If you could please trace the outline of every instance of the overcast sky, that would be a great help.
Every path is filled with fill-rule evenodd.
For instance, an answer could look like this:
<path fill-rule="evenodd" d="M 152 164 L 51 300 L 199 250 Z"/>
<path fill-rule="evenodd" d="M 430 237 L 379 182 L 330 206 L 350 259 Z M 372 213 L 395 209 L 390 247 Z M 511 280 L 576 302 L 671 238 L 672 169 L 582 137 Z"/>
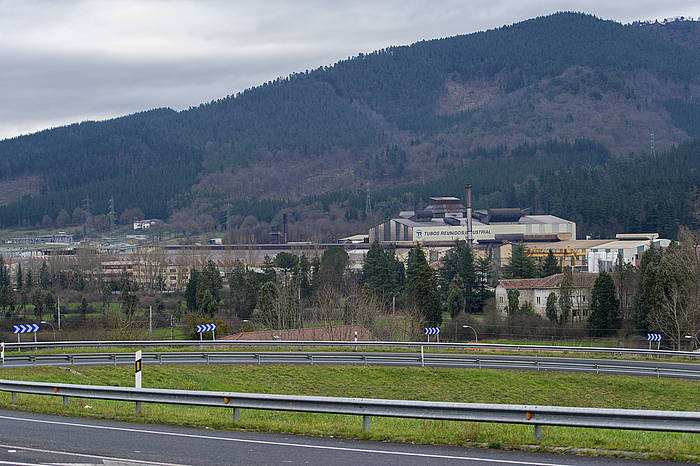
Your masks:
<path fill-rule="evenodd" d="M 346 0 L 232 1 L 220 0 L 0 0 L 0 139 L 87 119 L 103 119 L 157 107 L 188 108 L 293 72 L 334 63 L 340 59 L 392 45 L 473 32 L 563 10 L 583 11 L 623 22 L 681 16 L 700 17 L 700 0 L 431 0 Z"/>

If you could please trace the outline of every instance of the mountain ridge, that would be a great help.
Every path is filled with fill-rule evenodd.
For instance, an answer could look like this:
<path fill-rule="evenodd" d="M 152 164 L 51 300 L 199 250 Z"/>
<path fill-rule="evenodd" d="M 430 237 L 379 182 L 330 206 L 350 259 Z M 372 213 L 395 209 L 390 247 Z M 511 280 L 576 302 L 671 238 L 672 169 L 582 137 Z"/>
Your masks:
<path fill-rule="evenodd" d="M 199 202 L 221 228 L 230 215 L 269 217 L 235 210 L 245 198 L 299 202 L 319 195 L 396 186 L 440 178 L 480 162 L 472 154 L 502 146 L 514 149 L 520 145 L 584 139 L 598 141 L 615 155 L 668 150 L 698 134 L 694 124 L 700 92 L 700 52 L 692 47 L 695 31 L 667 34 L 667 25 L 625 25 L 577 13 L 559 13 L 485 31 L 384 49 L 313 70 L 297 73 L 187 110 L 155 109 L 103 122 L 81 123 L 0 141 L 0 178 L 11 181 L 24 177 L 40 177 L 42 186 L 0 209 L 0 225 L 30 225 L 82 206 L 84 198 L 92 197 L 95 214 L 105 211 L 108 198 L 114 197 L 119 210 L 139 207 L 147 216 L 164 217 L 193 208 L 181 199 Z M 348 198 L 338 199 L 336 208 L 352 220 Z M 500 197 L 475 186 L 476 201 Z M 531 171 L 509 182 L 519 184 L 539 174 Z M 349 220 L 345 228 L 366 226 Z M 156 173 L 167 173 L 171 186 L 163 178 Z M 388 207 L 378 211 L 389 215 Z"/>

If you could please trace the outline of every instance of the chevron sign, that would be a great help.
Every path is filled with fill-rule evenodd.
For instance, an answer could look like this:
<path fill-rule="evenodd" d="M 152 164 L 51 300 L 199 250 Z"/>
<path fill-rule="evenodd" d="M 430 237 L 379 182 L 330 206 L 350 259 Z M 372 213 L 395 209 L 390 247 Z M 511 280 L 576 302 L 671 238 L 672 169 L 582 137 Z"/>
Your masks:
<path fill-rule="evenodd" d="M 432 328 L 424 328 L 424 335 L 439 335 L 440 333 L 440 328 L 434 327 L 430 327 Z"/>
<path fill-rule="evenodd" d="M 217 328 L 216 324 L 212 323 L 211 324 L 207 324 L 199 325 L 196 326 L 196 332 L 200 333 L 208 331 L 213 331 Z"/>
<path fill-rule="evenodd" d="M 22 333 L 30 333 L 37 332 L 41 329 L 40 328 L 38 324 L 20 324 L 22 325 L 17 325 L 13 326 L 13 333 L 17 334 Z"/>
<path fill-rule="evenodd" d="M 653 333 L 648 333 L 647 336 L 647 340 L 651 342 L 652 341 L 660 342 L 662 339 L 662 338 L 661 334 Z"/>

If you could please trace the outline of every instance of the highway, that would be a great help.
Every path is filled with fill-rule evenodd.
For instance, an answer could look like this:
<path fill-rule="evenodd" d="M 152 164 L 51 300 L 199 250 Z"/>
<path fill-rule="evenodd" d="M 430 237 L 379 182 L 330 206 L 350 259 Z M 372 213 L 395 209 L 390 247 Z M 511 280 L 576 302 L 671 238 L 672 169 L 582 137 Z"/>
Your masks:
<path fill-rule="evenodd" d="M 660 465 L 669 463 L 605 457 L 594 457 L 456 447 L 429 446 L 250 432 L 234 432 L 163 426 L 132 424 L 108 421 L 32 414 L 0 410 L 0 464 L 27 465 L 47 464 L 166 465 L 266 465 L 274 464 L 337 465 L 458 465 L 534 465 L 543 466 L 566 465 Z"/>
<path fill-rule="evenodd" d="M 334 352 L 308 351 L 282 352 L 201 351 L 197 352 L 143 352 L 143 364 L 334 364 L 443 367 L 578 372 L 695 379 L 700 379 L 700 364 L 691 362 L 670 362 L 666 361 L 576 357 L 557 357 L 471 353 L 460 354 L 427 352 L 423 354 L 414 352 Z M 133 353 L 99 353 L 43 354 L 31 355 L 14 353 L 5 357 L 4 367 L 49 366 L 88 366 L 133 364 Z"/>

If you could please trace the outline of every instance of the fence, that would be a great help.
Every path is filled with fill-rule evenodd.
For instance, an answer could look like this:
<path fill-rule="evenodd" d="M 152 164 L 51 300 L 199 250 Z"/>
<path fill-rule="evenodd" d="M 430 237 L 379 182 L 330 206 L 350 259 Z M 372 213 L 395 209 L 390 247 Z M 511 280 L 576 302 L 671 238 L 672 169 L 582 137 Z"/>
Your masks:
<path fill-rule="evenodd" d="M 559 426 L 700 433 L 700 412 L 690 412 L 539 406 L 417 401 L 261 394 L 101 386 L 0 380 L 0 391 L 11 392 L 13 402 L 17 401 L 17 393 L 62 396 L 64 405 L 68 404 L 70 397 L 135 402 L 139 411 L 141 403 L 157 403 L 232 408 L 234 421 L 240 421 L 241 409 L 251 409 L 352 415 L 363 416 L 363 430 L 369 430 L 371 416 L 479 422 L 488 422 L 530 425 L 534 427 L 534 437 L 537 442 L 542 439 L 542 426 Z"/>
<path fill-rule="evenodd" d="M 568 346 L 524 345 L 469 343 L 402 342 L 364 341 L 298 341 L 264 340 L 211 340 L 203 342 L 199 340 L 144 340 L 140 341 L 72 341 L 5 343 L 5 348 L 9 350 L 18 349 L 90 348 L 129 347 L 184 347 L 188 346 L 205 347 L 298 347 L 302 348 L 315 347 L 368 347 L 401 348 L 457 349 L 466 350 L 480 349 L 484 350 L 577 353 L 641 356 L 674 356 L 700 359 L 700 352 L 691 352 L 668 350 L 657 350 L 626 348 L 585 347 Z"/>
<path fill-rule="evenodd" d="M 369 353 L 347 352 L 326 353 L 312 352 L 205 352 L 190 351 L 186 352 L 157 352 L 143 353 L 143 364 L 264 364 L 348 364 L 371 365 L 434 366 L 486 369 L 519 369 L 543 371 L 562 371 L 619 374 L 696 379 L 700 379 L 700 364 L 664 362 L 658 361 L 592 360 L 580 358 L 556 358 L 481 354 L 477 356 L 460 354 L 367 352 Z M 131 365 L 134 361 L 133 353 L 77 353 L 73 354 L 26 354 L 6 355 L 2 367 L 74 365 Z"/>

